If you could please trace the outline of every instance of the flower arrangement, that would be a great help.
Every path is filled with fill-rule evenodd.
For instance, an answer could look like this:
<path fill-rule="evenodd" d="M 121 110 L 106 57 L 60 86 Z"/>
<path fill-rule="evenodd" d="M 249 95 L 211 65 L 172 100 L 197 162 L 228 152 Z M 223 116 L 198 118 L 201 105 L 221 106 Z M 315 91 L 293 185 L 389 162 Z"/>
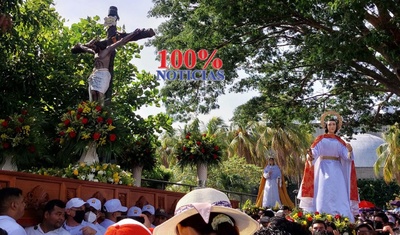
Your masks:
<path fill-rule="evenodd" d="M 37 153 L 38 146 L 34 145 L 39 142 L 40 136 L 40 126 L 36 118 L 29 114 L 28 110 L 24 109 L 18 114 L 14 114 L 9 116 L 5 118 L 0 118 L 0 157 L 4 157 L 6 154 L 15 155 L 23 157 L 25 156 L 29 157 Z"/>
<path fill-rule="evenodd" d="M 179 166 L 183 167 L 188 165 L 193 166 L 199 163 L 205 163 L 208 165 L 216 165 L 221 162 L 222 152 L 220 147 L 215 136 L 207 133 L 200 134 L 187 132 L 185 136 L 176 144 L 175 149 L 175 155 L 177 156 L 178 164 Z"/>
<path fill-rule="evenodd" d="M 125 171 L 121 169 L 119 165 L 106 163 L 101 164 L 96 162 L 91 164 L 81 163 L 73 165 L 70 165 L 66 168 L 61 169 L 55 168 L 46 168 L 32 169 L 27 172 L 35 174 L 53 176 L 67 178 L 98 182 L 114 184 L 125 185 L 132 186 L 134 180 L 131 173 Z"/>
<path fill-rule="evenodd" d="M 320 220 L 329 222 L 333 222 L 337 228 L 337 229 L 341 234 L 345 232 L 351 233 L 355 228 L 355 224 L 351 223 L 348 217 L 343 216 L 338 214 L 337 215 L 333 215 L 325 213 L 314 212 L 314 213 L 309 212 L 305 212 L 300 209 L 296 209 L 292 211 L 292 212 L 287 218 L 288 220 L 299 223 L 303 226 L 307 227 L 307 228 L 311 226 L 312 222 L 315 220 Z"/>
<path fill-rule="evenodd" d="M 141 166 L 145 169 L 153 169 L 156 163 L 156 153 L 155 155 L 156 147 L 157 137 L 153 135 L 143 135 L 133 134 L 124 139 L 130 144 L 126 144 L 124 148 L 120 157 L 121 165 L 126 166 Z"/>
<path fill-rule="evenodd" d="M 113 150 L 113 147 L 118 138 L 116 131 L 116 127 L 109 111 L 96 102 L 83 101 L 75 108 L 69 108 L 68 111 L 61 116 L 61 122 L 58 124 L 57 129 L 59 137 L 57 140 L 64 150 L 65 150 L 69 153 L 76 154 L 80 154 L 90 144 L 95 143 L 97 150 L 100 155 L 110 155 Z"/>

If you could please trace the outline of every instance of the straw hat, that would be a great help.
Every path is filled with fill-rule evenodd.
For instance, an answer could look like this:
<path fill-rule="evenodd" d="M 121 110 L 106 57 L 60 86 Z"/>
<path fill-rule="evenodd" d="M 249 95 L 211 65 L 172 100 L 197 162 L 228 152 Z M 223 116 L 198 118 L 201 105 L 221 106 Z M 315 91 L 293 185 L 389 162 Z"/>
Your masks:
<path fill-rule="evenodd" d="M 202 188 L 200 189 L 196 189 L 190 192 L 180 199 L 176 206 L 175 215 L 160 225 L 155 228 L 153 234 L 156 235 L 177 235 L 176 227 L 180 222 L 189 217 L 199 213 L 206 223 L 209 223 L 210 213 L 212 212 L 223 213 L 233 218 L 236 226 L 237 226 L 241 235 L 248 235 L 253 233 L 259 229 L 259 223 L 246 214 L 232 207 L 228 198 L 223 192 L 210 188 Z"/>

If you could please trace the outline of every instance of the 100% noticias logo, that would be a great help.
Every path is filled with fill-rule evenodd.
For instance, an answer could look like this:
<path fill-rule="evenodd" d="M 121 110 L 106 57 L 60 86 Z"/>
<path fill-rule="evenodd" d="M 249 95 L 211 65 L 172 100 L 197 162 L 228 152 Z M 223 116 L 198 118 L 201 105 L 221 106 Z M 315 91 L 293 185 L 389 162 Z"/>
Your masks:
<path fill-rule="evenodd" d="M 161 64 L 158 68 L 161 70 L 157 70 L 157 79 L 170 80 L 192 80 L 215 81 L 221 81 L 225 79 L 224 70 L 222 70 L 223 63 L 220 58 L 214 58 L 218 50 L 213 50 L 210 56 L 208 51 L 204 49 L 199 50 L 197 53 L 194 50 L 190 49 L 183 52 L 183 54 L 181 50 L 175 49 L 170 53 L 169 60 L 172 71 L 167 66 L 167 60 L 168 50 L 163 50 L 159 51 Z M 204 65 L 202 66 L 202 70 L 193 70 L 197 64 L 197 58 L 201 61 L 205 61 Z M 214 70 L 207 70 L 210 64 Z M 183 65 L 187 70 L 181 70 Z"/>

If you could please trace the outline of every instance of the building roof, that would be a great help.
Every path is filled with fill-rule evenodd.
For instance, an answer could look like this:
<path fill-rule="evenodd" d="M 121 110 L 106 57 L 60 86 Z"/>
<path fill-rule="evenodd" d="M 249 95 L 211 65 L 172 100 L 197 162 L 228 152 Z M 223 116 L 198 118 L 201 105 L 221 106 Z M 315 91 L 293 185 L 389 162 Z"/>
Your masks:
<path fill-rule="evenodd" d="M 376 150 L 379 146 L 385 142 L 383 139 L 377 136 L 370 134 L 356 134 L 358 135 L 354 135 L 352 140 L 350 140 L 350 143 L 353 148 L 354 158 L 355 158 L 354 162 L 356 167 L 373 167 L 377 159 L 377 155 Z"/>

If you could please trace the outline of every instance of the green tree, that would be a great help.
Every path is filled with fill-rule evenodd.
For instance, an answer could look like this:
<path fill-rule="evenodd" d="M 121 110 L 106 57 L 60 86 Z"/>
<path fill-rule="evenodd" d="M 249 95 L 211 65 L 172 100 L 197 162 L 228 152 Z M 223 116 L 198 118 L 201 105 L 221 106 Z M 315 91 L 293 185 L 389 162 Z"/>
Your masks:
<path fill-rule="evenodd" d="M 374 165 L 374 170 L 376 175 L 380 175 L 381 169 L 383 172 L 383 178 L 386 183 L 388 183 L 394 180 L 400 183 L 400 175 L 399 171 L 400 161 L 399 157 L 400 153 L 400 130 L 399 123 L 394 124 L 396 125 L 391 126 L 389 130 L 382 136 L 385 141 L 385 143 L 379 146 L 376 151 L 378 155 L 378 158 Z"/>
<path fill-rule="evenodd" d="M 177 81 L 167 82 L 163 91 L 168 97 L 166 105 L 168 112 L 183 120 L 189 112 L 206 113 L 212 109 L 218 108 L 217 98 L 231 87 L 235 92 L 245 92 L 253 89 L 259 91 L 260 95 L 247 104 L 258 103 L 263 105 L 254 106 L 251 117 L 256 117 L 260 114 L 266 114 L 271 118 L 281 118 L 272 115 L 269 109 L 279 109 L 282 114 L 300 117 L 307 122 L 320 115 L 324 109 L 333 109 L 340 112 L 347 122 L 347 132 L 351 133 L 356 129 L 364 131 L 386 123 L 391 118 L 379 113 L 382 108 L 390 106 L 399 106 L 400 84 L 400 64 L 399 53 L 400 31 L 398 26 L 399 4 L 396 0 L 326 1 L 291 0 L 279 1 L 233 1 L 229 0 L 201 1 L 186 0 L 180 1 L 164 0 L 156 2 L 150 13 L 151 16 L 168 18 L 166 22 L 160 25 L 158 29 L 161 35 L 151 42 L 159 49 L 180 49 L 184 50 L 219 49 L 217 56 L 223 60 L 226 80 L 219 82 L 192 81 L 188 84 Z M 245 78 L 238 79 L 237 69 L 242 69 L 249 75 Z M 398 111 L 393 114 L 398 119 L 400 112 Z M 321 89 L 314 87 L 317 83 L 321 84 Z"/>

